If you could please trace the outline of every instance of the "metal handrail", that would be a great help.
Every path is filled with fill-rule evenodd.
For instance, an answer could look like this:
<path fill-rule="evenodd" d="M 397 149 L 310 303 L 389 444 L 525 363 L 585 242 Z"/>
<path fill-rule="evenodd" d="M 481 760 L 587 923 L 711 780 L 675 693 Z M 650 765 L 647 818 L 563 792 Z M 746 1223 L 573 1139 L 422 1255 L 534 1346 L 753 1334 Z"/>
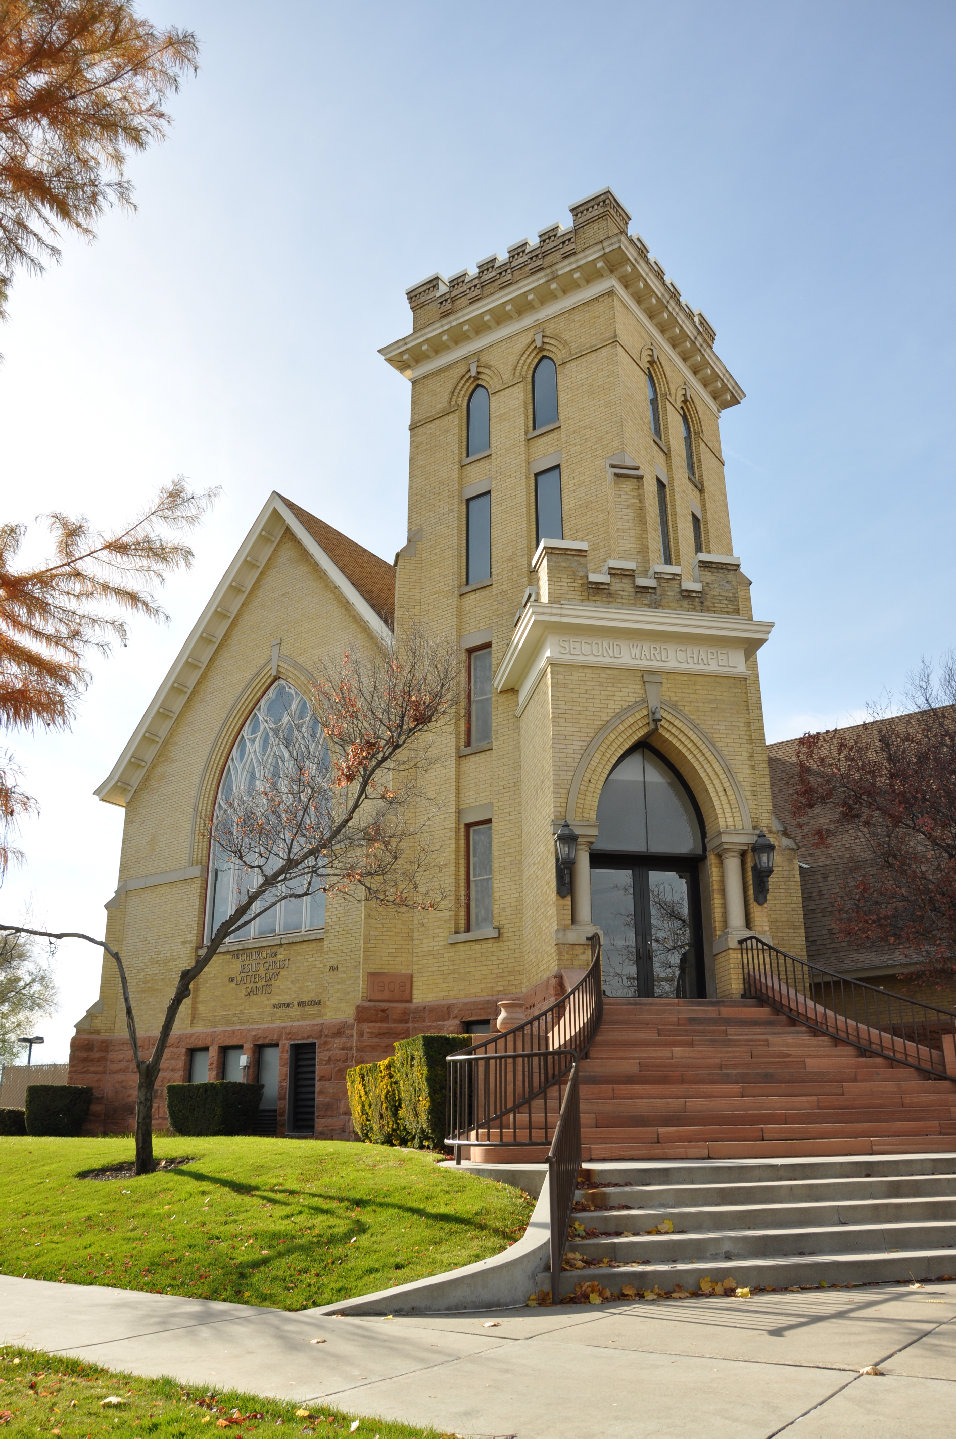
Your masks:
<path fill-rule="evenodd" d="M 741 940 L 745 997 L 758 999 L 815 1030 L 851 1044 L 863 1052 L 872 1053 L 938 1077 L 956 1079 L 956 1013 L 885 990 L 793 956 L 754 935 Z"/>
<path fill-rule="evenodd" d="M 574 1062 L 566 1088 L 548 1157 L 548 1173 L 550 1212 L 550 1277 L 552 1302 L 558 1302 L 562 1258 L 567 1239 L 582 1157 L 579 1075 L 578 1064 Z"/>
<path fill-rule="evenodd" d="M 456 1163 L 460 1163 L 462 1149 L 476 1144 L 515 1147 L 549 1145 L 563 1102 L 566 1084 L 575 1060 L 587 1054 L 603 1013 L 600 936 L 596 933 L 590 937 L 591 962 L 587 971 L 569 992 L 509 1030 L 488 1037 L 448 1057 L 446 1146 L 454 1150 Z"/>
<path fill-rule="evenodd" d="M 456 1163 L 461 1164 L 461 1148 L 482 1145 L 521 1147 L 549 1145 L 548 1174 L 550 1209 L 550 1281 L 553 1302 L 559 1298 L 559 1278 L 582 1157 L 578 1061 L 588 1053 L 603 1016 L 600 934 L 590 936 L 591 964 L 581 980 L 565 995 L 516 1026 L 448 1056 L 448 1146 L 454 1150 Z M 552 1132 L 551 1118 L 557 1108 Z"/>

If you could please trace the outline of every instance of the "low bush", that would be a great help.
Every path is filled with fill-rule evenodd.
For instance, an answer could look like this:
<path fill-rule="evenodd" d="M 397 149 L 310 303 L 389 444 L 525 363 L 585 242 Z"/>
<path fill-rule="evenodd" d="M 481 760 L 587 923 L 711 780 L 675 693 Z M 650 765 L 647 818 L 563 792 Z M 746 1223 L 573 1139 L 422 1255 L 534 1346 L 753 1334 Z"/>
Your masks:
<path fill-rule="evenodd" d="M 473 1041 L 470 1035 L 422 1034 L 395 1043 L 395 1070 L 400 1093 L 403 1120 L 409 1135 L 409 1142 L 415 1147 L 441 1150 L 446 1136 L 447 1056 L 471 1045 Z"/>
<path fill-rule="evenodd" d="M 88 1113 L 93 1092 L 91 1087 L 70 1085 L 39 1085 L 27 1085 L 25 1096 L 25 1130 L 28 1135 L 37 1136 L 75 1137 L 80 1134 Z"/>
<path fill-rule="evenodd" d="M 26 1134 L 25 1121 L 25 1112 L 22 1108 L 0 1107 L 0 1136 L 22 1136 Z"/>
<path fill-rule="evenodd" d="M 347 1071 L 347 1087 L 353 1123 L 357 1136 L 365 1142 L 387 1145 L 403 1145 L 409 1143 L 410 1136 L 404 1120 L 394 1058 L 390 1057 L 379 1062 L 357 1066 Z"/>
<path fill-rule="evenodd" d="M 181 1135 L 237 1135 L 247 1130 L 257 1115 L 264 1087 L 260 1084 L 231 1081 L 209 1081 L 211 1082 L 170 1084 L 166 1088 L 167 1110 L 171 1127 Z"/>

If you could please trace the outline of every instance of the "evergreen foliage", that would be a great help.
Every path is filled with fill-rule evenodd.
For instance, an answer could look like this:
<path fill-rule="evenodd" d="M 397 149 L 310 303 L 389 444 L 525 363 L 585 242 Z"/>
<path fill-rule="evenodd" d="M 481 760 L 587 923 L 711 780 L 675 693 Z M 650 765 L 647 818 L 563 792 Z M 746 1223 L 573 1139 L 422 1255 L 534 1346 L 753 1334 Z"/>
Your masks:
<path fill-rule="evenodd" d="M 247 1130 L 255 1118 L 261 1102 L 263 1085 L 233 1081 L 211 1081 L 203 1083 L 183 1083 L 166 1085 L 167 1108 L 170 1124 L 179 1135 L 237 1135 Z"/>
<path fill-rule="evenodd" d="M 24 1136 L 26 1132 L 25 1123 L 25 1112 L 22 1108 L 2 1107 L 0 1111 L 0 1136 Z"/>
<path fill-rule="evenodd" d="M 27 1135 L 34 1136 L 74 1137 L 79 1135 L 88 1113 L 93 1093 L 90 1086 L 62 1085 L 27 1085 L 25 1100 L 25 1126 Z"/>
<path fill-rule="evenodd" d="M 356 1066 L 346 1073 L 351 1114 L 356 1133 L 365 1142 L 441 1150 L 445 1139 L 447 1082 L 446 1057 L 472 1043 L 470 1035 L 417 1035 L 395 1043 L 395 1055 L 380 1062 Z"/>

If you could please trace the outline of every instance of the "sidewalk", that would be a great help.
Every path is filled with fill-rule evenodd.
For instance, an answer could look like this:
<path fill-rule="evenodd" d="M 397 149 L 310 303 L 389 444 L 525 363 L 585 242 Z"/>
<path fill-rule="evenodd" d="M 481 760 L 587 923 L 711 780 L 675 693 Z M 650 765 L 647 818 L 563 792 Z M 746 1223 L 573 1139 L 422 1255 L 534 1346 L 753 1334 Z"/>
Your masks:
<path fill-rule="evenodd" d="M 238 1389 L 288 1400 L 320 1400 L 360 1414 L 434 1425 L 465 1437 L 514 1436 L 518 1439 L 681 1439 L 706 1433 L 709 1439 L 821 1439 L 919 1435 L 919 1439 L 951 1439 L 956 1432 L 956 1283 L 758 1296 L 749 1300 L 711 1299 L 404 1318 L 362 1317 L 339 1318 L 108 1289 L 0 1277 L 0 1341 L 64 1352 L 116 1369 L 149 1376 L 170 1375 L 186 1384 Z M 885 1370 L 883 1378 L 859 1375 L 870 1364 Z"/>

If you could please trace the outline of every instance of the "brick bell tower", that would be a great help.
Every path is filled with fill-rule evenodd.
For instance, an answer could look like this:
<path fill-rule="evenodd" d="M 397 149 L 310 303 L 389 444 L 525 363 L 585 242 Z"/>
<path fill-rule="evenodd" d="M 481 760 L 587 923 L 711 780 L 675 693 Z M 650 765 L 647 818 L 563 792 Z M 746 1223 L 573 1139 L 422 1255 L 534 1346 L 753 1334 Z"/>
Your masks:
<path fill-rule="evenodd" d="M 434 275 L 408 290 L 413 331 L 381 352 L 412 383 L 408 539 L 398 561 L 397 627 L 415 623 L 455 639 L 463 653 L 469 693 L 457 731 L 444 737 L 432 787 L 442 799 L 429 821 L 454 909 L 417 916 L 408 939 L 417 1001 L 512 991 L 543 993 L 554 975 L 581 967 L 592 928 L 602 929 L 608 994 L 712 998 L 740 993 L 739 936 L 755 930 L 794 953 L 805 952 L 796 853 L 778 831 L 772 813 L 756 654 L 773 627 L 752 617 L 749 590 L 732 542 L 719 428 L 721 411 L 742 401 L 743 391 L 715 352 L 715 331 L 702 313 L 691 309 L 641 238 L 628 233 L 630 216 L 609 189 L 571 206 L 572 226 L 553 225 L 449 279 Z M 767 901 L 753 891 L 751 847 L 762 830 L 777 847 Z M 578 841 L 569 885 L 556 882 L 555 834 L 566 823 Z"/>

